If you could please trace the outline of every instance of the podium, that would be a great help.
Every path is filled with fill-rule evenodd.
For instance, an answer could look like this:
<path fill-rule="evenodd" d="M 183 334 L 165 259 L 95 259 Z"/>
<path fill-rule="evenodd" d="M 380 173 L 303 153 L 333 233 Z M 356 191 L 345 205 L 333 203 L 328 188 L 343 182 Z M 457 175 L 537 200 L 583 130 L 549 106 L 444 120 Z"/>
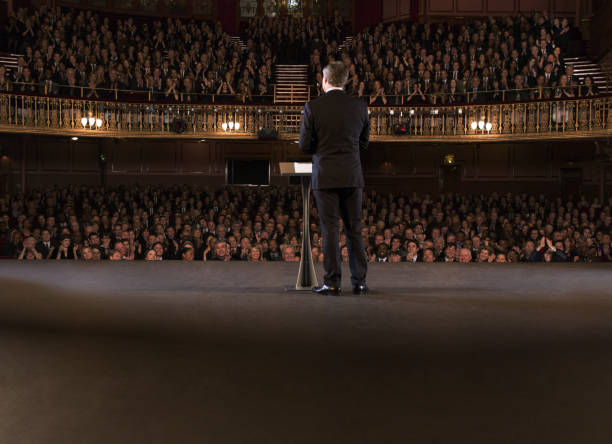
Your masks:
<path fill-rule="evenodd" d="M 290 162 L 279 162 L 281 176 L 293 176 L 300 177 L 303 206 L 303 220 L 302 241 L 299 270 L 297 280 L 295 287 L 291 286 L 286 287 L 286 291 L 311 291 L 313 287 L 318 286 L 317 279 L 312 258 L 312 251 L 310 237 L 310 201 L 312 170 L 312 163 Z"/>

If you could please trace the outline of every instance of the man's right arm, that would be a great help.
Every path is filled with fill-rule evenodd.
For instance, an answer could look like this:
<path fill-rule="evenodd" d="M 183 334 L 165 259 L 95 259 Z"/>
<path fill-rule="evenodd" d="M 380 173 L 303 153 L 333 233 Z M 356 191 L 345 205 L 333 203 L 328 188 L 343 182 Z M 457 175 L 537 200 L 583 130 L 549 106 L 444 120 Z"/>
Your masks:
<path fill-rule="evenodd" d="M 363 108 L 364 116 L 364 125 L 361 132 L 359 142 L 360 150 L 367 150 L 369 142 L 370 126 L 368 110 L 368 106 L 364 104 Z"/>
<path fill-rule="evenodd" d="M 316 136 L 314 133 L 314 124 L 312 116 L 310 109 L 309 103 L 305 103 L 304 110 L 299 139 L 299 146 L 301 150 L 305 153 L 312 154 L 315 152 L 317 143 L 316 142 Z"/>

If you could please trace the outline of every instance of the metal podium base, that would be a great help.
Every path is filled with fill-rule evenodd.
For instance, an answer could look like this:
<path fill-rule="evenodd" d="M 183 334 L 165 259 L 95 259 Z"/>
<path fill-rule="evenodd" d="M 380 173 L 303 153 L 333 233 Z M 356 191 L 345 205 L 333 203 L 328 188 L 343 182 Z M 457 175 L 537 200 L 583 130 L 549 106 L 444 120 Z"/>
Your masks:
<path fill-rule="evenodd" d="M 294 286 L 286 286 L 284 291 L 308 292 L 312 291 L 312 288 L 317 287 L 318 283 L 312 256 L 310 237 L 310 196 L 312 184 L 311 183 L 311 174 L 299 174 L 301 185 L 301 191 L 303 207 L 302 243 L 301 248 L 301 254 L 297 281 Z"/>

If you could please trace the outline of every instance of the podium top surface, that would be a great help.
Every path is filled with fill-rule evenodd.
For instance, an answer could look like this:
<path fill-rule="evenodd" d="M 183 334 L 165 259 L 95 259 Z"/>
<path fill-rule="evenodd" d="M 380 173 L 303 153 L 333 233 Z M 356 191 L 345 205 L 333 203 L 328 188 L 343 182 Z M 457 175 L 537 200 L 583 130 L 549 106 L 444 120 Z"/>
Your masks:
<path fill-rule="evenodd" d="M 312 163 L 308 162 L 279 162 L 281 176 L 312 176 Z"/>

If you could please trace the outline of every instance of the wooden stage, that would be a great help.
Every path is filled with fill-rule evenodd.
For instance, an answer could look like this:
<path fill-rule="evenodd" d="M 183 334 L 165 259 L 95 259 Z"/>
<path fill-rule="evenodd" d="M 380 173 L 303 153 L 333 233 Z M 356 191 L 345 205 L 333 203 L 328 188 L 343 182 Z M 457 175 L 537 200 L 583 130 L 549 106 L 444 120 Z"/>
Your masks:
<path fill-rule="evenodd" d="M 371 264 L 367 283 L 374 291 L 368 296 L 352 297 L 345 272 L 346 295 L 336 297 L 284 292 L 285 285 L 294 283 L 298 264 L 145 262 L 125 263 L 46 262 L 32 263 L 0 261 L 0 443 L 22 444 L 293 443 L 556 443 L 609 443 L 612 438 L 612 276 L 611 265 L 550 264 L 517 265 L 509 264 Z"/>

